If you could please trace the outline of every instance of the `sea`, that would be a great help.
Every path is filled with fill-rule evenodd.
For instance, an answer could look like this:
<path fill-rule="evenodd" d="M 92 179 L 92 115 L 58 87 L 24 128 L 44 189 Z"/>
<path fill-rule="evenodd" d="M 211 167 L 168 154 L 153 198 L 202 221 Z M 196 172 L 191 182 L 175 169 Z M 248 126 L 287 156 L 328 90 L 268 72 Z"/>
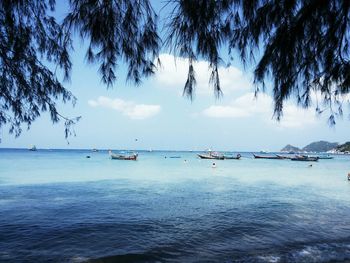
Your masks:
<path fill-rule="evenodd" d="M 287 160 L 252 159 L 252 153 L 243 153 L 240 160 L 215 160 L 216 168 L 212 167 L 213 160 L 200 160 L 194 152 L 152 151 L 139 151 L 138 161 L 111 160 L 107 151 L 75 150 L 47 150 L 29 151 L 25 149 L 0 149 L 0 262 L 350 262 L 350 181 L 346 178 L 350 170 L 350 156 L 334 154 L 334 159 L 315 162 L 298 162 Z"/>

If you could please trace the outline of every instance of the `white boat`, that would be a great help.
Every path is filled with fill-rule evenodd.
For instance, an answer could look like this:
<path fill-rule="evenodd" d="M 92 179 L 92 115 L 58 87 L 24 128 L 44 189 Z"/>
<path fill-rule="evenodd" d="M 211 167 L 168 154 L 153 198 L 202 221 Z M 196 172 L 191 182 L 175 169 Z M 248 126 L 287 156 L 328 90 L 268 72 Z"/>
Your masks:
<path fill-rule="evenodd" d="M 109 154 L 112 160 L 132 160 L 136 161 L 138 156 L 138 154 L 137 153 L 133 153 L 130 155 L 128 155 L 116 154 L 111 151 L 109 151 Z"/>

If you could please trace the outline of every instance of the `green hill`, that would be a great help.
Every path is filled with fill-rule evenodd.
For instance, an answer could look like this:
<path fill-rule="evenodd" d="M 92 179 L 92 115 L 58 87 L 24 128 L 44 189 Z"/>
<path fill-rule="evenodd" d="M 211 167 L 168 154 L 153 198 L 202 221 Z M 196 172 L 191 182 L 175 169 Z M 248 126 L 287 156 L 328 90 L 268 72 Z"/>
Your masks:
<path fill-rule="evenodd" d="M 285 147 L 281 149 L 281 152 L 300 152 L 301 150 L 297 147 L 293 146 L 289 144 L 285 146 Z"/>
<path fill-rule="evenodd" d="M 343 152 L 350 152 L 350 142 L 346 142 L 346 143 L 339 145 L 336 149 L 338 150 L 336 151 Z"/>
<path fill-rule="evenodd" d="M 308 152 L 326 152 L 336 148 L 338 145 L 338 143 L 333 143 L 325 141 L 317 141 L 319 142 L 315 142 L 311 143 L 303 148 L 302 150 Z"/>

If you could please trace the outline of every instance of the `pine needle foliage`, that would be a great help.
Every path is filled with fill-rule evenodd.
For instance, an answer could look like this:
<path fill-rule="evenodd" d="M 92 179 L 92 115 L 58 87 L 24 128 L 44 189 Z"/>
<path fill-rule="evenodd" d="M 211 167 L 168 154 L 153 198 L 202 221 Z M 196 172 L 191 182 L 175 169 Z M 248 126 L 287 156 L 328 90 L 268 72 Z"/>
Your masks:
<path fill-rule="evenodd" d="M 159 61 L 158 57 L 161 49 L 169 50 L 177 56 L 188 58 L 188 75 L 184 82 L 184 96 L 193 99 L 196 86 L 195 61 L 203 59 L 209 62 L 210 82 L 216 97 L 222 96 L 219 71 L 219 67 L 230 64 L 234 52 L 238 52 L 241 61 L 254 67 L 254 82 L 256 86 L 256 92 L 264 91 L 268 85 L 273 95 L 275 116 L 278 120 L 282 117 L 284 102 L 289 99 L 295 99 L 301 107 L 310 107 L 313 94 L 319 95 L 319 103 L 315 110 L 320 113 L 327 109 L 331 112 L 329 119 L 329 124 L 334 125 L 337 117 L 342 115 L 343 100 L 350 90 L 349 23 L 350 2 L 346 0 L 173 0 L 162 3 L 171 10 L 164 22 L 166 31 L 162 42 L 158 28 L 158 17 L 149 0 L 67 0 L 69 5 L 68 15 L 59 24 L 53 15 L 56 4 L 54 0 L 1 0 L 0 5 L 0 130 L 6 125 L 11 133 L 19 137 L 23 126 L 29 127 L 43 112 L 49 112 L 52 122 L 65 121 L 65 137 L 75 133 L 71 127 L 81 118 L 68 118 L 58 112 L 57 102 L 76 104 L 76 99 L 71 92 L 64 88 L 64 81 L 69 80 L 72 67 L 70 55 L 74 51 L 72 47 L 74 35 L 78 35 L 87 45 L 86 60 L 90 63 L 98 64 L 102 82 L 111 87 L 118 77 L 118 66 L 127 64 L 127 79 L 138 86 L 143 78 L 155 74 Z M 63 79 L 58 79 L 57 69 L 63 72 Z M 222 57 L 230 57 L 227 62 Z"/>
<path fill-rule="evenodd" d="M 341 116 L 344 97 L 349 94 L 350 86 L 349 37 L 349 10 L 350 2 L 346 0 L 221 0 L 215 1 L 197 0 L 168 1 L 173 5 L 171 20 L 168 25 L 169 34 L 167 42 L 170 48 L 180 55 L 189 58 L 189 76 L 185 86 L 185 94 L 192 99 L 195 81 L 192 61 L 199 57 L 204 58 L 209 61 L 209 65 L 212 71 L 211 78 L 215 94 L 221 94 L 219 78 L 217 70 L 221 62 L 220 51 L 228 49 L 228 54 L 238 52 L 243 63 L 250 63 L 255 65 L 254 76 L 256 91 L 265 90 L 267 80 L 272 83 L 272 92 L 275 105 L 274 109 L 275 117 L 279 120 L 283 113 L 283 106 L 286 99 L 294 98 L 301 107 L 309 107 L 311 103 L 311 94 L 320 94 L 319 103 L 316 107 L 316 111 L 320 113 L 327 109 L 331 112 L 329 123 L 334 125 L 337 116 Z"/>

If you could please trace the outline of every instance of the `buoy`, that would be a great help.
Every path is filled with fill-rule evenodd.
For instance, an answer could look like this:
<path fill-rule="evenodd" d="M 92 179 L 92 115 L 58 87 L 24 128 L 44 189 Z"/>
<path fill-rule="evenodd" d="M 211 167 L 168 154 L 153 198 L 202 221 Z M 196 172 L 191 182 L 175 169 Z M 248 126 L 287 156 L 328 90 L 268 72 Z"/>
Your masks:
<path fill-rule="evenodd" d="M 185 158 L 184 163 L 187 163 L 187 160 Z"/>
<path fill-rule="evenodd" d="M 212 168 L 216 168 L 217 167 L 215 161 L 212 165 Z"/>
<path fill-rule="evenodd" d="M 87 157 L 86 155 L 86 158 L 90 158 L 89 154 Z"/>

